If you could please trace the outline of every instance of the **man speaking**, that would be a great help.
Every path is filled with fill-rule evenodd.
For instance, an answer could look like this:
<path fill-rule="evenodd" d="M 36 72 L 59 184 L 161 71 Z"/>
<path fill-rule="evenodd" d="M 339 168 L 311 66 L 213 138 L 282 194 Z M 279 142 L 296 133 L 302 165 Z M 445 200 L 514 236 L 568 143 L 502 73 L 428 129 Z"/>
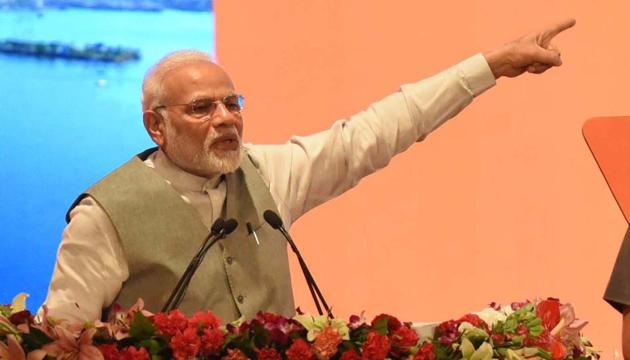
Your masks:
<path fill-rule="evenodd" d="M 348 119 L 337 121 L 328 130 L 305 137 L 294 137 L 282 145 L 242 144 L 244 99 L 228 74 L 204 52 L 182 51 L 165 56 L 146 73 L 142 89 L 143 122 L 148 134 L 158 147 L 139 154 L 81 194 L 69 211 L 46 303 L 50 315 L 77 320 L 94 320 L 116 302 L 126 308 L 142 297 L 148 310 L 159 311 L 191 261 L 216 219 L 235 219 L 239 225 L 232 233 L 209 249 L 191 281 L 179 308 L 186 313 L 204 309 L 212 310 L 225 321 L 252 317 L 259 309 L 292 316 L 295 309 L 290 280 L 286 241 L 280 234 L 264 222 L 262 215 L 266 209 L 277 211 L 287 227 L 309 210 L 353 187 L 362 178 L 387 165 L 391 158 L 420 140 L 460 111 L 501 77 L 514 77 L 526 72 L 539 74 L 562 63 L 560 52 L 550 43 L 555 36 L 574 25 L 575 21 L 570 19 L 482 54 L 478 54 L 428 79 L 401 87 L 400 91 L 388 96 Z M 270 119 L 251 119 L 275 126 Z"/>

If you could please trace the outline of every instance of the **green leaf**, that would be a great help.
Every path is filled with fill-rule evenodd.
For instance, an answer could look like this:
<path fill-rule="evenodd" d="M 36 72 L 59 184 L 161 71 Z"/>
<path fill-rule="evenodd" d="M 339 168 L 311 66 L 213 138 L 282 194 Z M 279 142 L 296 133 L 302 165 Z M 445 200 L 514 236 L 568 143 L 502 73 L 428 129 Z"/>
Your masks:
<path fill-rule="evenodd" d="M 542 324 L 542 319 L 541 319 L 537 317 L 536 318 L 527 322 L 526 326 L 529 328 L 539 326 Z"/>
<path fill-rule="evenodd" d="M 534 337 L 536 337 L 540 335 L 544 332 L 544 329 L 542 325 L 538 325 L 540 326 L 533 327 L 529 329 L 529 334 Z"/>
<path fill-rule="evenodd" d="M 523 336 L 513 336 L 511 340 L 511 342 L 515 345 L 520 346 L 518 347 L 522 346 L 524 338 Z"/>
<path fill-rule="evenodd" d="M 22 337 L 23 341 L 22 345 L 25 351 L 29 352 L 41 348 L 45 345 L 52 342 L 52 339 L 47 336 L 44 332 L 36 328 L 31 327 L 28 334 L 23 334 Z"/>
<path fill-rule="evenodd" d="M 140 312 L 135 312 L 133 320 L 130 329 L 130 336 L 140 341 L 149 339 L 155 335 L 155 327 L 151 321 L 145 316 Z"/>
<path fill-rule="evenodd" d="M 539 350 L 539 348 L 535 347 L 525 347 L 522 349 L 522 353 L 524 357 L 531 357 L 537 354 Z"/>
<path fill-rule="evenodd" d="M 11 306 L 9 305 L 0 305 L 0 316 L 9 317 L 10 317 L 11 313 Z"/>
<path fill-rule="evenodd" d="M 551 353 L 541 348 L 538 348 L 537 356 L 538 356 L 546 360 L 552 360 Z"/>
<path fill-rule="evenodd" d="M 378 332 L 379 334 L 386 335 L 388 334 L 388 325 L 389 319 L 388 315 L 378 319 L 373 325 L 374 330 Z"/>
<path fill-rule="evenodd" d="M 151 354 L 157 354 L 162 350 L 163 346 L 155 339 L 148 339 L 150 340 L 145 340 L 140 343 L 140 346 L 146 348 L 149 352 Z"/>

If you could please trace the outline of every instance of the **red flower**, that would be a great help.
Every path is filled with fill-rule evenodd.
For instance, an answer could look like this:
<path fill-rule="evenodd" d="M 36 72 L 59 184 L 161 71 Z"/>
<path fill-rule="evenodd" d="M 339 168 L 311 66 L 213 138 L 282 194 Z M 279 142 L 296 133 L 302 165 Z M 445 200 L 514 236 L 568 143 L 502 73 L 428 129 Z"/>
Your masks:
<path fill-rule="evenodd" d="M 398 355 L 408 354 L 411 347 L 415 346 L 417 343 L 419 338 L 415 331 L 406 326 L 403 326 L 396 330 L 391 337 L 391 342 L 393 351 Z"/>
<path fill-rule="evenodd" d="M 225 335 L 221 330 L 217 329 L 204 329 L 201 338 L 201 348 L 204 354 L 213 354 L 217 353 L 221 350 L 224 340 Z"/>
<path fill-rule="evenodd" d="M 302 339 L 297 338 L 291 345 L 286 352 L 287 360 L 309 360 L 313 358 L 313 353 L 310 346 L 307 342 Z"/>
<path fill-rule="evenodd" d="M 158 330 L 163 334 L 170 336 L 175 336 L 179 332 L 184 331 L 188 326 L 188 321 L 185 315 L 181 311 L 177 310 L 173 310 L 167 314 L 162 313 L 158 313 L 154 315 L 154 323 Z"/>
<path fill-rule="evenodd" d="M 254 318 L 264 324 L 269 323 L 276 324 L 281 322 L 286 321 L 282 316 L 275 314 L 261 311 L 256 314 L 256 318 Z"/>
<path fill-rule="evenodd" d="M 337 353 L 337 349 L 342 340 L 341 336 L 337 330 L 331 326 L 327 326 L 326 328 L 319 333 L 315 339 L 313 346 L 313 351 L 318 360 L 328 360 Z"/>
<path fill-rule="evenodd" d="M 382 319 L 387 318 L 387 324 L 388 332 L 392 332 L 398 330 L 402 325 L 402 324 L 397 318 L 387 314 L 380 314 L 375 317 L 371 322 L 372 326 L 375 326 L 377 322 L 381 321 Z"/>
<path fill-rule="evenodd" d="M 494 342 L 494 343 L 499 345 L 505 342 L 505 336 L 502 334 L 492 334 L 491 337 Z"/>
<path fill-rule="evenodd" d="M 362 349 L 362 358 L 365 360 L 382 360 L 386 357 L 390 350 L 391 345 L 389 340 L 387 336 L 378 333 L 372 330 L 368 335 L 367 341 L 363 344 Z"/>
<path fill-rule="evenodd" d="M 221 360 L 249 360 L 249 359 L 241 350 L 237 349 L 228 349 L 228 355 L 222 357 Z"/>
<path fill-rule="evenodd" d="M 459 323 L 453 320 L 449 320 L 439 324 L 438 328 L 436 330 L 436 334 L 440 343 L 446 345 L 450 345 L 459 339 L 460 334 L 458 329 Z"/>
<path fill-rule="evenodd" d="M 549 298 L 538 303 L 536 307 L 536 313 L 538 317 L 542 319 L 542 321 L 544 328 L 550 331 L 559 323 L 560 319 L 560 303 L 558 299 Z"/>
<path fill-rule="evenodd" d="M 535 338 L 525 338 L 525 345 L 530 346 L 538 346 L 551 353 L 552 360 L 556 360 L 563 359 L 567 356 L 568 352 L 566 348 L 559 339 L 552 335 L 546 330 L 542 334 Z"/>
<path fill-rule="evenodd" d="M 353 350 L 346 350 L 341 356 L 339 360 L 361 360 L 361 357 Z"/>
<path fill-rule="evenodd" d="M 177 334 L 171 338 L 170 343 L 175 359 L 179 360 L 183 360 L 194 357 L 199 353 L 200 348 L 201 344 L 201 340 L 196 333 L 196 329 L 189 328 L 181 332 L 177 332 Z"/>
<path fill-rule="evenodd" d="M 116 344 L 105 344 L 97 346 L 98 350 L 103 354 L 104 360 L 116 360 L 120 359 L 120 352 L 119 352 Z"/>
<path fill-rule="evenodd" d="M 487 324 L 477 315 L 473 314 L 467 314 L 458 320 L 459 325 L 463 322 L 467 322 L 478 328 L 480 328 L 488 332 L 489 328 Z"/>
<path fill-rule="evenodd" d="M 22 323 L 27 323 L 32 324 L 33 322 L 33 318 L 29 310 L 24 310 L 12 314 L 9 318 L 9 320 L 12 324 L 17 325 L 24 324 Z"/>
<path fill-rule="evenodd" d="M 281 356 L 275 348 L 264 348 L 256 350 L 257 354 L 257 359 L 260 360 L 282 360 Z"/>
<path fill-rule="evenodd" d="M 413 360 L 435 360 L 436 358 L 433 347 L 433 343 L 424 343 L 418 350 L 416 354 L 413 358 Z"/>
<path fill-rule="evenodd" d="M 120 352 L 120 357 L 116 359 L 123 360 L 149 360 L 150 358 L 148 353 L 146 349 L 143 348 L 137 349 L 133 346 L 131 346 L 124 349 Z"/>
<path fill-rule="evenodd" d="M 196 312 L 192 317 L 189 324 L 198 329 L 202 329 L 206 328 L 215 329 L 219 328 L 221 320 L 217 317 L 210 311 L 206 312 Z"/>
<path fill-rule="evenodd" d="M 566 347 L 562 344 L 562 342 L 557 339 L 554 338 L 551 344 L 550 352 L 553 360 L 559 360 L 563 359 L 568 355 Z"/>

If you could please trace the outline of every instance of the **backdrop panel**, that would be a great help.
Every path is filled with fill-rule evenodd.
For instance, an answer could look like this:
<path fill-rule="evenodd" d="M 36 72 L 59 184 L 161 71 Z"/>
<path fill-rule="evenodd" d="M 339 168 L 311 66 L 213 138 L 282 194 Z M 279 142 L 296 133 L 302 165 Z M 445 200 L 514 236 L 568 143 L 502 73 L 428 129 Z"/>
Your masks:
<path fill-rule="evenodd" d="M 398 88 L 400 84 L 424 78 L 479 51 L 485 50 L 569 16 L 577 17 L 578 26 L 556 39 L 566 65 L 541 76 L 526 75 L 514 80 L 503 79 L 455 119 L 393 161 L 388 168 L 364 180 L 359 187 L 299 219 L 292 231 L 321 285 L 339 316 L 365 310 L 390 312 L 412 320 L 438 320 L 483 307 L 490 301 L 503 302 L 540 296 L 553 296 L 572 301 L 581 316 L 592 321 L 586 331 L 610 359 L 614 348 L 620 349 L 620 317 L 601 298 L 627 224 L 582 139 L 581 127 L 587 117 L 629 114 L 626 85 L 630 77 L 628 37 L 630 5 L 627 1 L 613 0 L 597 5 L 589 1 L 531 1 L 527 3 L 498 1 L 432 1 L 394 0 L 386 2 L 351 0 L 249 2 L 239 0 L 217 1 L 217 55 L 247 98 L 245 141 L 264 143 L 284 142 L 292 134 L 308 134 L 328 127 L 336 119 L 348 116 Z M 293 273 L 298 305 L 314 311 L 296 265 Z"/>

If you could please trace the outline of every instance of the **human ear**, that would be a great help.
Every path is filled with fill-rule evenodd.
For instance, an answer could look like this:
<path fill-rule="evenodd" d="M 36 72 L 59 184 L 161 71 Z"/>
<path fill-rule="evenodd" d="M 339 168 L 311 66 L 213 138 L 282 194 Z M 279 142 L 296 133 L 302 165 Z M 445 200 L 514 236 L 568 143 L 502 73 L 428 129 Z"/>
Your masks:
<path fill-rule="evenodd" d="M 165 120 L 163 116 L 159 113 L 152 110 L 148 110 L 143 112 L 143 120 L 144 126 L 147 132 L 153 141 L 162 149 L 165 145 L 166 140 L 165 131 Z"/>

